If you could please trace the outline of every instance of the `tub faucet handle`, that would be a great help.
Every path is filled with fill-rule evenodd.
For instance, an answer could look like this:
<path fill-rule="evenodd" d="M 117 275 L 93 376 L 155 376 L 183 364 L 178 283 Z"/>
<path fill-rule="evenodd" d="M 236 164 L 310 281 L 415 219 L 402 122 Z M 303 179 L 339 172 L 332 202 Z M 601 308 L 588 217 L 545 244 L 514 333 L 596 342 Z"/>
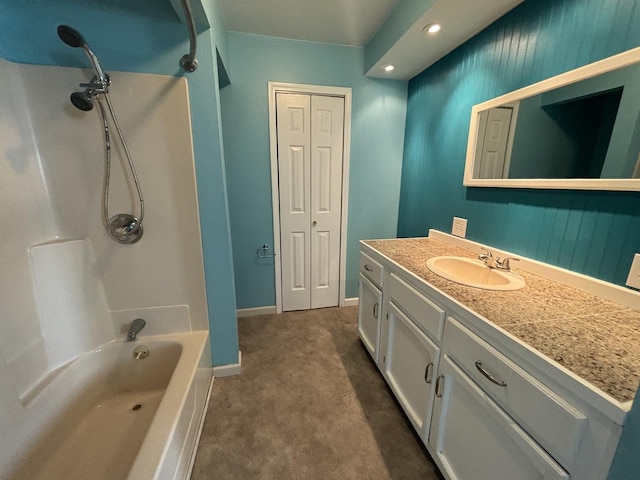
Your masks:
<path fill-rule="evenodd" d="M 145 320 L 141 318 L 136 318 L 131 324 L 127 334 L 127 341 L 135 341 L 139 332 L 143 329 L 146 324 Z"/>

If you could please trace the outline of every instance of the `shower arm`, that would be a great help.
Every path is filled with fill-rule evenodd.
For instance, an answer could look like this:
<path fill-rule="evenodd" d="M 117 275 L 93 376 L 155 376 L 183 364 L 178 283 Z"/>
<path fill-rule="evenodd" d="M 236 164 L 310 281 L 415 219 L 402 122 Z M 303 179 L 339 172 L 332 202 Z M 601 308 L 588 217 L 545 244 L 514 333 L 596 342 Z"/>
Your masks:
<path fill-rule="evenodd" d="M 180 60 L 180 65 L 185 71 L 193 72 L 198 68 L 198 63 L 195 57 L 197 45 L 196 36 L 196 28 L 192 13 L 191 6 L 189 0 L 180 0 L 183 9 L 188 30 L 189 33 L 190 45 L 189 53 L 184 55 Z"/>
<path fill-rule="evenodd" d="M 104 90 L 107 91 L 107 87 L 109 86 L 110 82 L 108 75 L 104 73 L 96 56 L 86 45 L 83 49 L 92 64 L 93 67 L 96 72 L 98 79 L 98 81 Z"/>

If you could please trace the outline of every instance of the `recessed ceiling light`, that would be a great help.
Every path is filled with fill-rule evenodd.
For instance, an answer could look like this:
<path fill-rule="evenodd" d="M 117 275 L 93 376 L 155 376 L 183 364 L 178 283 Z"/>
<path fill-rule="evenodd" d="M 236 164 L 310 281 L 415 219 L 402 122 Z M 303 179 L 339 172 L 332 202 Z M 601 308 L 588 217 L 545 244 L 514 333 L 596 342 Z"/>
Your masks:
<path fill-rule="evenodd" d="M 390 72 L 394 70 L 394 66 L 392 65 L 386 65 L 382 66 L 382 68 L 385 72 Z"/>
<path fill-rule="evenodd" d="M 423 32 L 431 34 L 437 33 L 441 28 L 441 25 L 437 23 L 427 25 L 423 28 Z"/>

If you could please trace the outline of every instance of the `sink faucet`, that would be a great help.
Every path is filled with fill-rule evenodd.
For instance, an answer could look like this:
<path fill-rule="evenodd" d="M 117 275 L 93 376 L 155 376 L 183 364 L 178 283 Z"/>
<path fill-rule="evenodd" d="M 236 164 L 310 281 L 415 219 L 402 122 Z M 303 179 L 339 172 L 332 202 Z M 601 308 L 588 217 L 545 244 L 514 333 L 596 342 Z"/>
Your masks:
<path fill-rule="evenodd" d="M 146 321 L 141 318 L 136 318 L 131 324 L 127 334 L 127 341 L 135 341 L 138 334 L 144 327 L 146 325 Z"/>
<path fill-rule="evenodd" d="M 494 258 L 492 252 L 485 247 L 481 247 L 485 252 L 485 253 L 478 255 L 478 259 L 484 262 L 486 266 L 493 269 L 497 269 L 506 271 L 510 271 L 510 261 L 519 261 L 519 258 L 511 257 L 507 257 L 501 260 L 500 256 Z"/>
<path fill-rule="evenodd" d="M 488 249 L 484 247 L 480 248 L 486 252 L 483 254 L 478 255 L 478 259 L 482 261 L 487 267 L 492 268 L 497 268 L 497 263 L 499 260 L 499 256 L 498 259 L 494 259 L 492 252 Z"/>
<path fill-rule="evenodd" d="M 510 271 L 510 261 L 517 261 L 521 260 L 519 258 L 511 257 L 507 257 L 501 261 L 499 257 L 498 257 L 496 261 L 496 268 L 501 270 Z"/>

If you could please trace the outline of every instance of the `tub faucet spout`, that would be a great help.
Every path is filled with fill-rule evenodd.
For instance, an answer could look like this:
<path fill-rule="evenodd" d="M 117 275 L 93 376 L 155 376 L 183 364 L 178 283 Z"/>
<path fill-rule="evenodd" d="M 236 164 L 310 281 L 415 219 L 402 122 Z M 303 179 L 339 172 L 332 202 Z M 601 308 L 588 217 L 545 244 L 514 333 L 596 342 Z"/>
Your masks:
<path fill-rule="evenodd" d="M 132 323 L 128 331 L 127 336 L 127 341 L 135 341 L 138 333 L 142 330 L 146 324 L 145 320 L 141 318 L 136 318 Z"/>

